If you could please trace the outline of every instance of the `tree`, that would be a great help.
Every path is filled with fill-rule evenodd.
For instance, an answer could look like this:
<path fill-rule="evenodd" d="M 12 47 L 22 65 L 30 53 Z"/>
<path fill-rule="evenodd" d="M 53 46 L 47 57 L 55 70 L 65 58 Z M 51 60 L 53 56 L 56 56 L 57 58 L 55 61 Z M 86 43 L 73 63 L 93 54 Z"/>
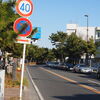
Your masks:
<path fill-rule="evenodd" d="M 55 57 L 54 61 L 55 60 L 58 61 L 56 60 L 61 59 L 61 56 L 59 50 L 57 48 L 53 48 L 52 51 Z"/>
<path fill-rule="evenodd" d="M 53 51 L 51 50 L 53 49 L 48 49 L 47 54 L 46 60 L 49 61 L 54 61 L 55 60 L 55 56 Z"/>
<path fill-rule="evenodd" d="M 10 0 L 6 2 L 0 2 L 0 48 L 2 51 L 3 52 L 9 52 L 15 55 L 15 53 L 17 57 L 19 55 L 20 54 L 22 54 L 20 53 L 19 54 L 18 54 L 17 50 L 19 51 L 19 50 L 18 47 L 22 49 L 21 46 L 22 45 L 16 44 L 15 45 L 15 40 L 17 35 L 13 30 L 13 23 L 15 20 L 15 19 L 19 17 L 19 15 L 15 13 L 14 9 L 13 9 L 15 5 L 15 1 L 12 1 Z M 20 51 L 21 52 L 23 50 L 20 50 Z"/>
<path fill-rule="evenodd" d="M 36 58 L 35 54 L 36 56 L 36 52 L 38 48 L 38 47 L 34 45 L 27 45 L 26 52 L 26 59 L 29 59 L 27 60 L 31 62 L 32 61 L 36 61 L 36 59 L 34 58 Z"/>
<path fill-rule="evenodd" d="M 45 48 L 40 48 L 34 45 L 28 45 L 27 48 L 26 53 L 27 51 L 26 55 L 27 54 L 26 58 L 30 61 L 32 62 L 33 61 L 39 63 L 43 63 L 47 61 L 52 61 L 50 60 L 54 59 L 54 55 L 51 49 Z"/>
<path fill-rule="evenodd" d="M 62 32 L 58 32 L 56 33 L 52 33 L 51 37 L 50 35 L 49 38 L 50 39 L 52 44 L 55 45 L 56 49 L 56 52 L 60 52 L 58 54 L 60 55 L 55 57 L 60 57 L 57 59 L 60 59 L 63 63 L 65 61 L 65 57 L 67 52 L 66 53 L 64 52 L 65 44 L 66 41 L 68 37 L 66 33 Z"/>
<path fill-rule="evenodd" d="M 6 60 L 7 62 L 7 53 L 11 53 L 12 55 L 10 56 L 16 57 L 20 57 L 22 54 L 22 46 L 21 44 L 17 44 L 16 45 L 15 40 L 17 36 L 17 35 L 13 30 L 13 24 L 15 20 L 15 19 L 19 17 L 18 13 L 17 15 L 14 9 L 15 4 L 16 0 L 12 0 L 14 1 L 10 0 L 5 2 L 1 2 L 4 0 L 0 0 L 0 48 L 3 53 L 4 59 L 5 69 L 7 73 Z M 12 76 L 16 75 L 16 67 L 13 72 Z M 14 69 L 14 66 L 13 67 Z"/>
<path fill-rule="evenodd" d="M 96 41 L 95 44 L 96 48 L 100 47 L 100 41 Z"/>
<path fill-rule="evenodd" d="M 96 51 L 96 46 L 93 39 L 91 37 L 88 42 L 87 40 L 86 53 L 86 61 L 85 61 L 88 66 L 89 64 L 88 60 L 91 59 L 92 54 L 95 55 Z"/>
<path fill-rule="evenodd" d="M 71 35 L 69 35 L 67 40 L 66 43 L 65 47 L 66 46 L 65 48 L 68 53 L 68 56 L 71 62 L 72 60 L 73 64 L 75 62 L 76 64 L 77 60 L 78 62 L 81 57 L 81 55 L 83 55 L 86 49 L 86 42 L 79 37 L 74 33 L 73 32 Z"/>
<path fill-rule="evenodd" d="M 87 51 L 89 54 L 90 55 L 95 54 L 96 50 L 96 47 L 93 39 L 90 38 L 88 42 L 87 43 Z"/>

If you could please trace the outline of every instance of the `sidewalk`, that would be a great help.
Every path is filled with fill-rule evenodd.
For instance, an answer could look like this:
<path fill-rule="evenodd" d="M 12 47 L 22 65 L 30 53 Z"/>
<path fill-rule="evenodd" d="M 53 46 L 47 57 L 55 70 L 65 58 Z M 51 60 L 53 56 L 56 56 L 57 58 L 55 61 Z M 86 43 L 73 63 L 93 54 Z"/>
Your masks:
<path fill-rule="evenodd" d="M 5 88 L 5 95 L 4 100 L 13 100 L 16 99 L 14 100 L 18 100 L 19 94 L 19 88 Z M 13 98 L 14 98 L 14 99 L 13 99 Z"/>
<path fill-rule="evenodd" d="M 26 71 L 25 70 L 24 75 L 28 80 L 29 84 L 29 86 L 24 88 L 23 93 L 22 100 L 40 100 L 35 90 L 33 85 L 32 84 Z M 19 88 L 5 88 L 5 99 L 3 100 L 20 100 L 18 99 L 20 91 Z"/>

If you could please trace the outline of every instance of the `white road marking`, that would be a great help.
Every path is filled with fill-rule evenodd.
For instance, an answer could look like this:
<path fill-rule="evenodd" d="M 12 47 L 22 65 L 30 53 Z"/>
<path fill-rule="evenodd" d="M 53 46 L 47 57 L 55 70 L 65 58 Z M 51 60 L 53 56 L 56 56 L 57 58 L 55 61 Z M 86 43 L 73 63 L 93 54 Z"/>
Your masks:
<path fill-rule="evenodd" d="M 26 68 L 26 70 L 29 76 L 34 87 L 40 99 L 40 100 L 44 100 L 44 99 L 41 93 L 33 80 L 28 70 L 28 68 Z"/>
<path fill-rule="evenodd" d="M 88 80 L 89 82 L 94 83 L 98 85 L 100 85 L 100 83 L 99 82 L 91 81 L 93 80 Z"/>

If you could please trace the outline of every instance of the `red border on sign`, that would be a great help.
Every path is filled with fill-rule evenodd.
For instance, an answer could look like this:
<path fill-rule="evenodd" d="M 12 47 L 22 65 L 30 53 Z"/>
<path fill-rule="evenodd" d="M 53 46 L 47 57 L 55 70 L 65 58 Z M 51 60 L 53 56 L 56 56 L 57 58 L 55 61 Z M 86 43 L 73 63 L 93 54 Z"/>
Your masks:
<path fill-rule="evenodd" d="M 28 40 L 16 39 L 18 41 L 25 42 L 29 42 L 29 40 Z"/>
<path fill-rule="evenodd" d="M 31 0 L 18 0 L 16 3 L 16 10 L 18 14 L 24 17 L 27 17 L 31 15 L 34 7 Z M 28 1 L 31 5 L 32 9 L 30 13 L 26 14 L 21 13 L 18 7 L 20 2 L 22 1 Z"/>
<path fill-rule="evenodd" d="M 16 33 L 18 33 L 18 30 L 16 28 L 18 23 L 23 20 L 24 21 L 26 21 L 30 26 L 30 30 L 26 32 L 28 33 L 24 34 L 20 34 L 17 36 L 25 37 L 29 36 L 31 34 L 32 30 L 32 23 L 26 18 L 18 18 L 14 23 L 13 28 Z"/>

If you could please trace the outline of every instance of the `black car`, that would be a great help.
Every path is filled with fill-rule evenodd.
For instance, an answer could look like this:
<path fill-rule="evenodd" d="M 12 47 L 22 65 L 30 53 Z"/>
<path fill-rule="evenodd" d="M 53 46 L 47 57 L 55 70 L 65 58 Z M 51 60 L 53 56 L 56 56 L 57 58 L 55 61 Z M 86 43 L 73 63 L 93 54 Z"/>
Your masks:
<path fill-rule="evenodd" d="M 96 75 L 99 80 L 100 76 L 100 65 L 98 64 L 95 65 L 91 67 L 93 75 L 94 74 L 96 74 Z"/>
<path fill-rule="evenodd" d="M 72 69 L 73 71 L 73 67 L 74 65 L 70 63 L 65 63 L 66 69 L 67 70 L 71 71 Z"/>
<path fill-rule="evenodd" d="M 99 78 L 100 80 L 100 65 L 97 70 L 97 78 Z"/>

